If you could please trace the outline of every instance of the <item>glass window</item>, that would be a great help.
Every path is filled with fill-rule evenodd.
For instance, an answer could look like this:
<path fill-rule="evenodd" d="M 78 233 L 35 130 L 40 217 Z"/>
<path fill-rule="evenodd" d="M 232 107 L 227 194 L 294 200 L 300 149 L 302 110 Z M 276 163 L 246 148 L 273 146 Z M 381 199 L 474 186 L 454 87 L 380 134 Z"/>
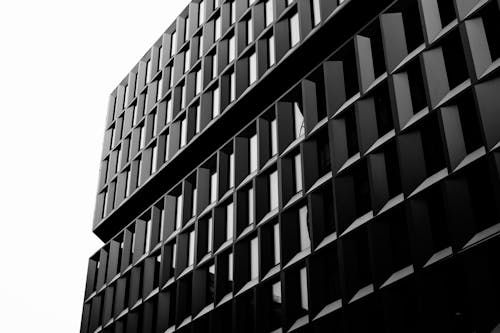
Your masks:
<path fill-rule="evenodd" d="M 226 240 L 232 239 L 233 237 L 233 233 L 234 213 L 234 207 L 232 202 L 226 206 Z"/>
<path fill-rule="evenodd" d="M 157 101 L 161 99 L 162 95 L 163 85 L 163 80 L 161 77 L 158 81 L 157 96 Z"/>
<path fill-rule="evenodd" d="M 212 118 L 216 118 L 219 115 L 220 111 L 220 94 L 219 89 L 218 87 L 213 90 L 213 99 L 212 114 Z"/>
<path fill-rule="evenodd" d="M 214 79 L 217 75 L 218 71 L 218 67 L 217 58 L 216 54 L 214 53 L 211 58 L 212 62 L 212 79 Z"/>
<path fill-rule="evenodd" d="M 158 66 L 159 70 L 161 70 L 163 65 L 163 47 L 160 45 L 158 49 Z"/>
<path fill-rule="evenodd" d="M 228 256 L 228 279 L 230 283 L 233 281 L 233 253 L 230 253 Z"/>
<path fill-rule="evenodd" d="M 198 37 L 199 44 L 198 45 L 198 58 L 201 58 L 203 55 L 203 36 L 201 32 L 200 35 Z"/>
<path fill-rule="evenodd" d="M 145 127 L 143 123 L 140 128 L 140 147 L 138 148 L 142 149 L 144 148 L 146 141 Z"/>
<path fill-rule="evenodd" d="M 188 251 L 188 264 L 187 262 L 188 267 L 193 265 L 194 263 L 194 256 L 195 250 L 194 252 L 195 240 L 195 233 L 193 229 L 189 234 L 189 238 L 188 240 L 189 244 Z"/>
<path fill-rule="evenodd" d="M 123 107 L 124 109 L 127 104 L 129 97 L 129 86 L 127 85 L 125 86 L 124 97 L 123 103 Z"/>
<path fill-rule="evenodd" d="M 274 245 L 273 252 L 274 264 L 276 265 L 280 263 L 280 228 L 279 223 L 275 223 L 273 227 L 273 241 Z"/>
<path fill-rule="evenodd" d="M 131 193 L 131 184 L 132 178 L 130 174 L 130 169 L 127 169 L 126 172 L 126 178 L 127 176 L 126 183 L 125 196 L 128 197 Z"/>
<path fill-rule="evenodd" d="M 215 26 L 214 41 L 217 41 L 221 36 L 221 21 L 220 17 L 217 17 L 215 20 L 214 24 Z"/>
<path fill-rule="evenodd" d="M 302 111 L 298 103 L 294 101 L 293 105 L 294 119 L 294 130 L 295 138 L 297 138 L 303 135 L 304 135 L 305 130 L 304 125 L 304 119 Z"/>
<path fill-rule="evenodd" d="M 196 215 L 197 207 L 197 189 L 195 186 L 192 191 L 192 203 L 191 216 L 195 216 Z"/>
<path fill-rule="evenodd" d="M 210 179 L 210 203 L 212 203 L 216 202 L 217 198 L 217 172 L 215 171 L 211 174 Z"/>
<path fill-rule="evenodd" d="M 250 280 L 254 280 L 258 279 L 259 274 L 258 259 L 258 238 L 256 237 L 251 240 L 250 245 L 250 254 L 251 258 L 250 263 L 251 261 L 250 272 Z"/>
<path fill-rule="evenodd" d="M 233 36 L 231 36 L 229 40 L 228 55 L 228 62 L 232 62 L 235 59 L 236 55 L 236 42 L 234 34 Z"/>
<path fill-rule="evenodd" d="M 151 169 L 151 173 L 155 173 L 157 171 L 158 155 L 158 147 L 156 144 L 152 146 L 152 154 Z"/>
<path fill-rule="evenodd" d="M 174 75 L 173 68 L 172 66 L 168 66 L 167 69 L 168 70 L 170 74 L 170 78 L 169 87 L 172 87 L 174 83 Z"/>
<path fill-rule="evenodd" d="M 171 35 L 171 51 L 170 55 L 171 57 L 174 56 L 177 50 L 177 34 L 175 30 Z"/>
<path fill-rule="evenodd" d="M 251 173 L 255 172 L 258 168 L 258 157 L 257 138 L 257 134 L 256 134 L 249 138 L 249 172 Z"/>
<path fill-rule="evenodd" d="M 181 90 L 181 107 L 182 109 L 186 107 L 186 87 L 185 83 L 182 83 Z"/>
<path fill-rule="evenodd" d="M 235 158 L 234 153 L 231 153 L 229 156 L 229 188 L 233 188 L 235 183 L 234 184 L 235 172 Z"/>
<path fill-rule="evenodd" d="M 310 239 L 308 225 L 308 210 L 307 206 L 304 206 L 299 209 L 299 222 L 300 244 L 300 250 L 302 251 L 307 249 L 310 248 Z"/>
<path fill-rule="evenodd" d="M 308 311 L 308 297 L 307 276 L 307 272 L 305 267 L 300 270 L 300 286 L 301 306 L 302 310 L 307 311 Z"/>
<path fill-rule="evenodd" d="M 274 19 L 274 15 L 273 2 L 272 0 L 267 0 L 265 3 L 265 22 L 266 26 L 268 26 L 272 23 Z"/>
<path fill-rule="evenodd" d="M 170 137 L 169 133 L 166 133 L 165 136 L 165 149 L 164 154 L 165 161 L 167 161 L 169 157 L 169 149 L 170 141 Z"/>
<path fill-rule="evenodd" d="M 180 229 L 182 226 L 182 214 L 183 198 L 181 193 L 176 199 L 176 230 Z"/>
<path fill-rule="evenodd" d="M 255 214 L 254 195 L 254 191 L 253 187 L 249 189 L 247 194 L 248 196 L 248 222 L 249 224 L 253 224 L 255 221 Z"/>
<path fill-rule="evenodd" d="M 150 60 L 149 59 L 146 63 L 146 83 L 147 83 L 151 80 L 152 72 L 152 68 Z"/>
<path fill-rule="evenodd" d="M 213 248 L 213 219 L 214 218 L 210 217 L 209 218 L 207 221 L 207 238 L 208 236 L 207 243 L 207 252 L 211 252 Z"/>
<path fill-rule="evenodd" d="M 250 19 L 246 21 L 247 37 L 247 44 L 249 44 L 253 41 L 254 37 L 253 21 L 250 17 Z"/>
<path fill-rule="evenodd" d="M 270 200 L 270 210 L 274 210 L 274 209 L 278 208 L 279 203 L 278 200 L 278 176 L 277 171 L 275 171 L 270 174 L 269 178 L 269 182 L 270 194 L 269 192 Z"/>
<path fill-rule="evenodd" d="M 201 93 L 202 87 L 202 83 L 201 70 L 198 70 L 195 75 L 195 95 L 199 95 L 197 94 Z"/>
<path fill-rule="evenodd" d="M 163 237 L 165 225 L 164 209 L 162 206 L 160 209 L 159 207 L 160 223 L 160 232 L 159 239 L 162 240 L 163 240 Z"/>
<path fill-rule="evenodd" d="M 191 53 L 189 48 L 185 51 L 184 62 L 184 72 L 187 72 L 189 70 L 190 66 L 190 61 Z"/>
<path fill-rule="evenodd" d="M 186 145 L 187 141 L 187 118 L 183 118 L 180 124 L 180 146 L 181 148 Z"/>
<path fill-rule="evenodd" d="M 205 21 L 205 2 L 202 0 L 199 4 L 199 12 L 198 21 L 198 25 L 202 25 Z"/>
<path fill-rule="evenodd" d="M 152 224 L 151 221 L 152 220 L 147 220 L 149 221 L 146 221 L 146 226 L 145 245 L 145 253 L 148 253 L 150 249 L 151 245 Z"/>
<path fill-rule="evenodd" d="M 185 19 L 184 24 L 184 34 L 183 38 L 184 37 L 183 41 L 187 41 L 189 38 L 189 17 L 188 15 Z"/>
<path fill-rule="evenodd" d="M 257 79 L 257 57 L 255 52 L 251 54 L 249 58 L 249 85 L 252 85 Z"/>
<path fill-rule="evenodd" d="M 312 0 L 312 18 L 313 24 L 314 26 L 318 25 L 321 21 L 320 10 L 320 0 Z"/>
<path fill-rule="evenodd" d="M 299 43 L 300 39 L 299 26 L 299 18 L 297 13 L 290 18 L 290 47 L 292 47 Z"/>
<path fill-rule="evenodd" d="M 235 100 L 236 96 L 236 83 L 235 72 L 233 71 L 230 75 L 230 100 L 231 102 Z"/>
<path fill-rule="evenodd" d="M 269 67 L 272 67 L 275 63 L 275 50 L 274 37 L 273 35 L 269 37 L 268 42 L 268 59 Z"/>
<path fill-rule="evenodd" d="M 294 169 L 295 179 L 294 177 L 295 192 L 297 192 L 301 191 L 303 187 L 302 180 L 302 169 L 301 156 L 302 155 L 298 154 L 294 156 L 293 165 L 294 163 Z"/>
<path fill-rule="evenodd" d="M 231 24 L 234 24 L 236 21 L 236 9 L 235 0 L 233 0 L 230 4 L 230 20 Z"/>
<path fill-rule="evenodd" d="M 166 102 L 167 105 L 166 110 L 166 122 L 168 123 L 172 121 L 173 115 L 173 107 L 172 100 L 169 96 Z"/>
<path fill-rule="evenodd" d="M 277 130 L 277 122 L 276 118 L 270 121 L 270 128 L 271 148 L 271 156 L 273 156 L 277 154 L 278 153 L 278 149 Z"/>
<path fill-rule="evenodd" d="M 176 265 L 176 259 L 177 245 L 175 242 L 172 247 L 172 274 L 175 269 Z"/>
<path fill-rule="evenodd" d="M 196 122 L 195 131 L 197 133 L 199 133 L 201 129 L 201 117 L 200 119 L 201 113 L 201 105 L 199 104 L 197 105 L 196 106 L 195 114 L 196 118 Z"/>

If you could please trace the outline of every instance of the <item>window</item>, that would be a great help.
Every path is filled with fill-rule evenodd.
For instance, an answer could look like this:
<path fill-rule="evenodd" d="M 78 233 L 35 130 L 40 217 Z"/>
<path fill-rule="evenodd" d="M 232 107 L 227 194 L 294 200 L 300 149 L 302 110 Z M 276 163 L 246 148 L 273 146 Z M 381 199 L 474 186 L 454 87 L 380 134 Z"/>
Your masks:
<path fill-rule="evenodd" d="M 249 85 L 252 85 L 257 79 L 257 57 L 255 52 L 251 54 L 249 58 Z"/>
<path fill-rule="evenodd" d="M 198 24 L 199 26 L 203 24 L 205 21 L 205 2 L 202 0 L 201 2 L 200 0 L 199 7 Z"/>
<path fill-rule="evenodd" d="M 187 118 L 184 118 L 180 123 L 180 146 L 181 148 L 185 146 L 187 142 Z"/>
<path fill-rule="evenodd" d="M 201 93 L 202 87 L 202 83 L 201 70 L 198 70 L 195 75 L 195 95 L 197 95 Z"/>
<path fill-rule="evenodd" d="M 217 198 L 217 172 L 215 171 L 212 172 L 210 176 L 210 203 L 212 203 L 216 202 Z"/>
<path fill-rule="evenodd" d="M 190 61 L 191 53 L 189 48 L 187 49 L 186 50 L 184 56 L 184 73 L 188 71 L 190 67 Z"/>
<path fill-rule="evenodd" d="M 250 254 L 251 258 L 250 259 L 250 280 L 257 280 L 259 275 L 258 258 L 258 238 L 256 237 L 250 241 Z"/>
<path fill-rule="evenodd" d="M 182 109 L 186 107 L 186 86 L 184 82 L 183 82 L 181 86 L 181 109 Z"/>
<path fill-rule="evenodd" d="M 228 62 L 232 62 L 235 59 L 236 55 L 236 42 L 234 34 L 233 36 L 231 36 L 229 40 L 228 55 Z"/>
<path fill-rule="evenodd" d="M 177 34 L 175 30 L 171 35 L 171 51 L 170 55 L 171 57 L 175 55 L 177 48 Z"/>
<path fill-rule="evenodd" d="M 233 253 L 230 253 L 228 256 L 228 279 L 231 284 L 233 280 Z"/>
<path fill-rule="evenodd" d="M 201 129 L 201 117 L 200 119 L 201 113 L 201 106 L 199 103 L 197 106 L 196 104 L 195 115 L 196 119 L 195 130 L 196 133 L 199 133 Z"/>
<path fill-rule="evenodd" d="M 163 85 L 163 80 L 161 77 L 158 81 L 157 92 L 157 101 L 161 99 L 162 95 Z"/>
<path fill-rule="evenodd" d="M 254 4 L 256 0 L 248 0 L 248 7 L 250 7 Z"/>
<path fill-rule="evenodd" d="M 151 79 L 152 73 L 152 69 L 151 62 L 149 59 L 146 63 L 146 82 L 144 83 L 148 83 Z"/>
<path fill-rule="evenodd" d="M 188 244 L 189 242 L 188 249 L 188 261 L 187 265 L 188 267 L 193 265 L 194 263 L 194 256 L 195 250 L 194 252 L 195 240 L 195 233 L 193 229 L 189 234 Z"/>
<path fill-rule="evenodd" d="M 152 174 L 156 172 L 157 171 L 158 155 L 158 147 L 155 143 L 152 147 L 152 155 L 151 168 L 151 172 Z"/>
<path fill-rule="evenodd" d="M 294 47 L 295 45 L 299 43 L 300 39 L 299 28 L 299 18 L 297 13 L 290 18 L 290 23 L 289 21 L 290 27 L 290 47 Z"/>
<path fill-rule="evenodd" d="M 270 123 L 270 136 L 271 142 L 270 146 L 271 156 L 273 156 L 277 154 L 278 153 L 277 126 L 277 121 L 275 117 Z"/>
<path fill-rule="evenodd" d="M 161 70 L 163 65 L 163 47 L 160 45 L 158 49 L 158 69 Z"/>
<path fill-rule="evenodd" d="M 304 124 L 304 119 L 302 111 L 298 103 L 294 101 L 293 105 L 294 119 L 294 130 L 295 138 L 297 138 L 303 135 L 304 135 L 304 129 L 305 131 Z"/>
<path fill-rule="evenodd" d="M 170 78 L 169 87 L 172 87 L 174 83 L 174 75 L 173 68 L 172 66 L 168 66 L 167 69 L 168 70 L 170 74 Z"/>
<path fill-rule="evenodd" d="M 305 267 L 300 270 L 300 289 L 301 303 L 301 307 L 303 311 L 308 311 L 308 297 L 307 276 L 307 272 Z"/>
<path fill-rule="evenodd" d="M 209 217 L 207 221 L 207 253 L 211 252 L 213 248 L 213 218 L 211 217 Z"/>
<path fill-rule="evenodd" d="M 295 177 L 294 178 L 294 183 L 295 191 L 296 193 L 301 191 L 303 187 L 302 180 L 302 170 L 301 155 L 300 153 L 296 155 L 295 155 L 293 160 L 294 172 Z"/>
<path fill-rule="evenodd" d="M 218 71 L 218 67 L 217 58 L 216 54 L 214 53 L 211 58 L 212 62 L 212 79 L 214 79 L 217 75 Z"/>
<path fill-rule="evenodd" d="M 221 19 L 222 18 L 218 17 L 215 19 L 214 26 L 215 31 L 214 34 L 214 41 L 217 41 L 221 36 Z"/>
<path fill-rule="evenodd" d="M 176 230 L 179 230 L 182 226 L 182 214 L 183 198 L 181 193 L 176 199 L 176 213 L 175 217 L 176 225 Z"/>
<path fill-rule="evenodd" d="M 131 184 L 132 178 L 130 174 L 130 169 L 127 169 L 126 172 L 126 183 L 125 196 L 128 197 L 131 193 Z"/>
<path fill-rule="evenodd" d="M 165 225 L 165 220 L 163 204 L 162 207 L 159 208 L 160 222 L 160 230 L 159 239 L 162 240 L 163 240 L 163 237 Z"/>
<path fill-rule="evenodd" d="M 193 218 L 196 214 L 197 208 L 197 188 L 195 187 L 193 187 L 192 194 L 191 215 Z"/>
<path fill-rule="evenodd" d="M 189 38 L 189 16 L 187 16 L 184 21 L 184 32 L 183 41 L 187 41 Z"/>
<path fill-rule="evenodd" d="M 142 123 L 140 129 L 140 145 L 139 149 L 143 149 L 145 145 L 146 141 L 145 128 L 144 123 Z"/>
<path fill-rule="evenodd" d="M 273 225 L 273 241 L 274 245 L 273 250 L 273 254 L 274 264 L 277 265 L 280 263 L 280 228 L 279 223 L 277 223 Z"/>
<path fill-rule="evenodd" d="M 170 137 L 169 133 L 166 133 L 165 136 L 165 148 L 164 152 L 165 160 L 166 162 L 169 158 L 169 149 L 170 141 Z"/>
<path fill-rule="evenodd" d="M 257 140 L 257 134 L 256 134 L 249 138 L 249 173 L 251 173 L 255 172 L 258 168 L 258 158 L 257 153 L 258 155 Z"/>
<path fill-rule="evenodd" d="M 234 101 L 236 97 L 236 80 L 235 73 L 233 70 L 230 75 L 230 83 L 229 81 L 230 89 L 230 102 Z"/>
<path fill-rule="evenodd" d="M 151 243 L 152 225 L 150 218 L 147 222 L 146 220 L 146 226 L 145 245 L 145 253 L 147 253 L 150 251 Z"/>
<path fill-rule="evenodd" d="M 308 225 L 308 210 L 307 206 L 304 206 L 299 209 L 299 222 L 300 244 L 300 250 L 303 251 L 309 248 L 310 248 L 310 239 Z"/>
<path fill-rule="evenodd" d="M 266 27 L 273 23 L 274 17 L 273 0 L 267 0 L 265 3 L 265 21 Z"/>
<path fill-rule="evenodd" d="M 126 84 L 124 93 L 123 108 L 127 107 L 126 106 L 129 98 L 129 86 L 127 85 Z"/>
<path fill-rule="evenodd" d="M 274 37 L 275 36 L 271 35 L 268 40 L 268 66 L 271 67 L 275 64 L 275 50 Z"/>
<path fill-rule="evenodd" d="M 246 21 L 247 37 L 247 44 L 249 44 L 253 41 L 254 37 L 253 21 L 250 17 L 250 19 Z"/>
<path fill-rule="evenodd" d="M 235 184 L 234 182 L 235 174 L 235 156 L 233 152 L 229 155 L 229 188 L 233 188 Z"/>
<path fill-rule="evenodd" d="M 253 224 L 255 221 L 255 212 L 254 193 L 254 189 L 252 188 L 250 188 L 247 193 L 248 199 L 247 198 L 248 206 L 248 224 Z"/>
<path fill-rule="evenodd" d="M 230 20 L 231 24 L 234 24 L 236 21 L 236 9 L 235 0 L 233 0 L 230 4 Z"/>
<path fill-rule="evenodd" d="M 278 178 L 277 171 L 273 171 L 269 176 L 269 188 L 270 192 L 269 194 L 270 206 L 270 210 L 274 210 L 274 209 L 278 208 L 279 203 L 278 202 Z"/>
<path fill-rule="evenodd" d="M 229 240 L 233 238 L 233 234 L 234 214 L 234 206 L 232 202 L 226 206 L 226 240 Z"/>
<path fill-rule="evenodd" d="M 320 0 L 312 0 L 312 18 L 313 26 L 317 26 L 321 21 L 320 10 Z"/>
<path fill-rule="evenodd" d="M 220 94 L 219 89 L 218 87 L 213 90 L 213 93 L 212 114 L 212 118 L 216 118 L 219 115 L 220 111 Z"/>
<path fill-rule="evenodd" d="M 172 121 L 173 115 L 173 107 L 172 100 L 169 96 L 166 102 L 166 122 L 168 123 Z"/>

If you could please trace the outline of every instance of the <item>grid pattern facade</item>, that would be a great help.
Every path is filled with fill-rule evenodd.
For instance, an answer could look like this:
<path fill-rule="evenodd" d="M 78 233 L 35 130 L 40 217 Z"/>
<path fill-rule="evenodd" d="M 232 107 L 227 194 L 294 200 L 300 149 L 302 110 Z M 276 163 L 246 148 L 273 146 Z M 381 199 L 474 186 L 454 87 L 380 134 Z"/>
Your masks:
<path fill-rule="evenodd" d="M 325 0 L 211 1 L 193 2 L 111 95 L 94 230 L 107 244 L 89 259 L 81 332 L 367 332 L 491 332 L 500 322 L 500 267 L 497 254 L 500 246 L 500 0 L 390 0 L 368 5 L 356 0 L 337 2 Z M 192 155 L 196 141 L 212 139 L 202 155 Z M 302 63 L 295 76 L 280 75 L 279 69 Z M 222 124 L 225 116 L 245 111 L 240 120 Z M 239 105 L 259 98 L 251 112 Z M 282 82 L 279 88 L 265 82 Z M 343 26 L 347 32 L 335 34 Z"/>

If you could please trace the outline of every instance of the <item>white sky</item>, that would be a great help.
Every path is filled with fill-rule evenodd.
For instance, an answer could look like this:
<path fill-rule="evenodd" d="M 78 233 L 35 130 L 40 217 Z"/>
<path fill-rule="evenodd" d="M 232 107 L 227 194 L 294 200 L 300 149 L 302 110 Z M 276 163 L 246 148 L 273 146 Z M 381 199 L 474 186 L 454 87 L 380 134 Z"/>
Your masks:
<path fill-rule="evenodd" d="M 189 2 L 185 0 L 87 0 L 83 1 L 53 0 L 1 0 L 0 7 L 0 263 L 0 332 L 79 332 L 88 257 L 101 247 L 101 242 L 91 232 L 91 228 L 108 95 Z"/>

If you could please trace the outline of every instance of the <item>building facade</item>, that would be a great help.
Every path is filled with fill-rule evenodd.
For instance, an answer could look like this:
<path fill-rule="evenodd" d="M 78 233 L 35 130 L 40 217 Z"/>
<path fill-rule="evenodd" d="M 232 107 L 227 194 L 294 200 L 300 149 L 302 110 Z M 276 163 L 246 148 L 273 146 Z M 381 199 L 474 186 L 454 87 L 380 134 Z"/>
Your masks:
<path fill-rule="evenodd" d="M 193 0 L 111 94 L 108 112 L 93 230 L 105 243 L 89 260 L 81 328 L 81 333 L 195 332 L 492 332 L 500 322 L 500 0 Z"/>

